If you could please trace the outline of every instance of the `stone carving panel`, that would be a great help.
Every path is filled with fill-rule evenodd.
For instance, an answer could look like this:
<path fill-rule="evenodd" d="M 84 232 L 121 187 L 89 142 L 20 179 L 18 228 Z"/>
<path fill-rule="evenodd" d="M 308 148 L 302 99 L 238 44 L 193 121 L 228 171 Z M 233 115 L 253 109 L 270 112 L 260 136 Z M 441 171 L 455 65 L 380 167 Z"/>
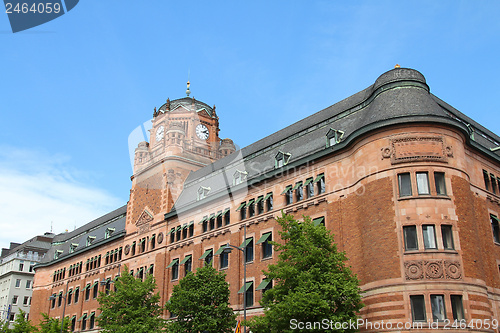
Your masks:
<path fill-rule="evenodd" d="M 429 161 L 448 162 L 448 158 L 453 156 L 453 150 L 451 146 L 445 146 L 444 139 L 443 137 L 424 136 L 410 136 L 393 139 L 390 140 L 390 145 L 381 149 L 382 158 L 390 158 L 392 164 L 419 161 Z"/>
<path fill-rule="evenodd" d="M 458 261 L 434 260 L 416 260 L 414 261 L 407 261 L 404 263 L 405 279 L 408 280 L 437 280 L 441 279 L 456 280 L 462 279 L 462 274 L 460 264 Z"/>

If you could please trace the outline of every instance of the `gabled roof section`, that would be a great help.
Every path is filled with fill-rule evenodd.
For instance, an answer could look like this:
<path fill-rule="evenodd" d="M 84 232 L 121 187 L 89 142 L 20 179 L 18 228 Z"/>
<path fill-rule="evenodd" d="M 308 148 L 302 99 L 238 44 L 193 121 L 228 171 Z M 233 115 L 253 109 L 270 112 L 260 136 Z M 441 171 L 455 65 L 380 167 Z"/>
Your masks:
<path fill-rule="evenodd" d="M 354 139 L 366 133 L 384 127 L 404 123 L 417 123 L 428 122 L 445 124 L 457 128 L 470 138 L 469 143 L 500 160 L 500 150 L 492 152 L 488 149 L 500 141 L 497 136 L 431 94 L 424 76 L 416 70 L 405 68 L 396 68 L 381 75 L 372 86 L 258 141 L 240 150 L 190 174 L 186 180 L 183 190 L 173 209 L 179 211 L 196 204 L 196 191 L 200 185 L 213 188 L 208 198 L 227 192 L 235 192 L 247 184 L 233 186 L 231 180 L 235 170 L 248 170 L 247 183 L 272 176 L 275 168 L 274 158 L 279 151 L 291 153 L 293 157 L 288 167 L 293 167 L 315 158 L 343 149 L 352 143 Z M 326 138 L 331 128 L 343 133 L 342 140 L 337 144 L 330 147 L 326 145 Z M 470 136 L 474 131 L 476 135 Z"/>

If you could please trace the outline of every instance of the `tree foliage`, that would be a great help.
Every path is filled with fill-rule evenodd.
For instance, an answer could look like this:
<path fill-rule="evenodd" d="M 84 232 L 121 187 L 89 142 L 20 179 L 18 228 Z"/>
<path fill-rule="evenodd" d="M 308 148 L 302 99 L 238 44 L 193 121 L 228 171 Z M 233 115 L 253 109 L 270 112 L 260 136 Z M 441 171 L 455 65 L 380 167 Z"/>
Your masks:
<path fill-rule="evenodd" d="M 98 299 L 102 313 L 97 319 L 102 332 L 109 333 L 152 333 L 161 332 L 164 326 L 164 320 L 160 317 L 162 313 L 162 307 L 159 305 L 160 297 L 159 293 L 155 293 L 156 285 L 153 275 L 146 275 L 145 281 L 136 278 L 128 272 L 127 266 L 125 266 L 120 277 L 115 282 L 116 291 L 110 290 L 109 295 L 100 291 Z"/>
<path fill-rule="evenodd" d="M 358 279 L 344 263 L 347 259 L 344 253 L 338 251 L 331 234 L 323 225 L 315 226 L 309 217 L 304 216 L 304 221 L 300 223 L 291 216 L 283 214 L 277 221 L 283 229 L 280 233 L 282 244 L 273 242 L 275 250 L 280 251 L 277 263 L 269 266 L 267 271 L 263 271 L 267 279 L 273 279 L 273 288 L 265 292 L 260 303 L 264 308 L 264 316 L 253 318 L 247 323 L 253 333 L 298 332 L 291 328 L 292 319 L 302 323 L 327 321 L 330 323 L 356 321 L 358 313 L 362 306 Z M 324 328 L 313 329 L 306 332 L 325 332 Z M 341 332 L 354 332 L 354 330 L 335 330 Z"/>
<path fill-rule="evenodd" d="M 32 325 L 30 321 L 26 319 L 26 312 L 25 312 L 21 309 L 18 310 L 20 311 L 16 314 L 15 321 L 13 327 L 9 332 L 14 333 L 27 333 L 38 332 L 37 328 L 36 327 Z"/>
<path fill-rule="evenodd" d="M 174 287 L 172 295 L 165 307 L 177 316 L 167 324 L 167 332 L 172 333 L 196 333 L 206 331 L 211 332 L 232 333 L 234 329 L 236 316 L 233 311 L 229 306 L 229 297 L 230 295 L 229 286 L 225 279 L 225 273 L 216 271 L 210 264 L 197 269 L 196 274 L 190 272 Z"/>
<path fill-rule="evenodd" d="M 40 323 L 39 328 L 39 332 L 42 333 L 60 333 L 61 331 L 61 321 L 57 318 L 52 318 L 47 315 L 49 314 L 42 313 L 43 318 Z M 69 333 L 69 318 L 65 317 L 64 320 L 63 329 L 63 333 Z"/>

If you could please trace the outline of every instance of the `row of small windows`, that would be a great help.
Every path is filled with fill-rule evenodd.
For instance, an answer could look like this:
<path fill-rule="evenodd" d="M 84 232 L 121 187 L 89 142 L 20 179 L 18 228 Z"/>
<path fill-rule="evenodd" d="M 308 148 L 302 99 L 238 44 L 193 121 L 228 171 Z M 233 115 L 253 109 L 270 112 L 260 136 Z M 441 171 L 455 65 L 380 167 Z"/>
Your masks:
<path fill-rule="evenodd" d="M 27 296 L 24 296 L 23 305 L 26 306 L 31 305 L 31 297 Z M 18 301 L 19 297 L 16 295 L 14 295 L 12 299 L 12 305 L 18 305 Z"/>
<path fill-rule="evenodd" d="M 229 264 L 229 253 L 223 250 L 228 246 L 225 244 L 220 247 L 214 254 L 213 249 L 207 249 L 199 259 L 199 260 L 203 260 L 205 265 L 212 265 L 214 255 L 219 256 L 219 269 L 226 269 Z M 182 261 L 178 258 L 173 259 L 171 263 L 166 267 L 171 269 L 171 279 L 176 281 L 179 277 L 180 266 L 181 268 L 183 265 L 184 276 L 192 271 L 192 255 L 186 255 Z M 256 243 L 256 245 L 261 245 L 262 249 L 262 259 L 271 258 L 273 252 L 271 243 L 272 239 L 272 233 L 268 232 L 263 234 Z M 240 249 L 245 249 L 244 254 L 245 263 L 253 262 L 254 258 L 254 237 L 249 237 L 241 244 Z"/>
<path fill-rule="evenodd" d="M 431 186 L 429 180 L 429 172 L 416 172 L 415 175 L 418 195 L 429 195 L 433 194 L 440 195 L 447 195 L 445 180 L 445 174 L 442 172 L 434 172 L 434 184 L 435 192 L 431 193 Z M 403 173 L 399 174 L 398 173 L 399 197 L 413 196 L 412 183 L 411 179 L 412 177 L 410 173 Z"/>
<path fill-rule="evenodd" d="M 138 279 L 144 280 L 147 274 L 152 275 L 154 272 L 154 264 L 150 264 L 149 268 L 146 266 L 138 268 L 135 274 L 135 276 L 134 274 L 134 270 L 131 270 L 130 273 L 133 276 Z"/>
<path fill-rule="evenodd" d="M 414 251 L 419 250 L 419 245 L 417 233 L 417 226 L 413 225 L 408 226 L 404 226 L 403 231 L 405 250 L 408 251 Z M 436 233 L 436 229 L 435 225 L 428 224 L 430 225 L 422 225 L 422 237 L 424 245 L 424 249 L 437 249 Z M 444 250 L 454 250 L 454 246 L 452 229 L 452 225 L 441 225 L 441 236 Z"/>
<path fill-rule="evenodd" d="M 305 198 L 304 189 L 308 199 L 315 195 L 315 183 L 316 185 L 318 195 L 325 192 L 325 179 L 324 174 L 319 174 L 314 180 L 312 177 L 305 180 L 305 182 L 299 181 L 294 186 L 288 185 L 281 194 L 285 196 L 287 205 L 294 203 L 294 196 L 296 202 L 303 200 Z"/>
<path fill-rule="evenodd" d="M 114 250 L 112 250 L 106 253 L 105 258 L 105 265 L 118 261 L 120 261 L 122 258 L 122 247 L 121 247 Z"/>
<path fill-rule="evenodd" d="M 447 319 L 446 309 L 445 302 L 445 295 L 430 295 L 430 301 L 432 317 L 432 321 L 443 321 Z M 425 299 L 424 295 L 411 295 L 410 298 L 412 317 L 413 321 L 427 321 L 427 315 L 426 310 Z M 453 320 L 461 320 L 465 319 L 462 299 L 462 295 L 450 295 L 450 304 L 451 304 Z"/>
<path fill-rule="evenodd" d="M 266 194 L 266 196 L 260 196 L 256 199 L 250 199 L 247 204 L 247 201 L 241 203 L 235 211 L 240 211 L 240 216 L 241 220 L 248 218 L 247 217 L 251 217 L 264 213 L 265 210 L 269 212 L 273 209 L 273 192 Z"/>
<path fill-rule="evenodd" d="M 172 243 L 176 241 L 180 241 L 181 239 L 185 239 L 193 236 L 194 234 L 194 221 L 190 221 L 192 222 L 182 225 L 184 226 L 179 226 L 172 228 L 171 229 L 169 233 L 167 233 L 167 236 L 170 235 L 170 242 Z"/>
<path fill-rule="evenodd" d="M 485 170 L 483 170 L 483 176 L 485 184 L 485 189 L 494 193 L 495 194 L 499 193 L 500 195 L 500 177 L 495 177 L 495 175 Z"/>
<path fill-rule="evenodd" d="M 143 253 L 148 250 L 147 246 L 148 242 L 150 244 L 150 248 L 151 250 L 155 249 L 156 243 L 156 234 L 153 234 L 149 240 L 149 237 L 145 237 L 139 240 L 138 249 L 139 253 Z M 137 243 L 135 240 L 130 247 L 130 255 L 132 256 L 136 254 L 136 247 Z M 120 261 L 121 258 L 121 248 L 119 248 L 118 257 Z M 115 249 L 115 253 L 116 255 L 116 251 Z"/>
<path fill-rule="evenodd" d="M 231 209 L 227 208 L 222 211 L 217 212 L 212 214 L 208 216 L 204 216 L 198 224 L 202 224 L 202 232 L 206 232 L 212 230 L 216 228 L 220 228 L 230 224 L 230 210 Z M 194 231 L 193 221 L 189 223 L 190 229 L 189 233 L 191 238 Z"/>
<path fill-rule="evenodd" d="M 20 279 L 16 279 L 15 286 L 15 288 L 20 288 L 21 286 L 22 280 Z M 26 280 L 26 286 L 25 284 L 26 289 L 30 289 L 32 286 L 32 280 Z"/>

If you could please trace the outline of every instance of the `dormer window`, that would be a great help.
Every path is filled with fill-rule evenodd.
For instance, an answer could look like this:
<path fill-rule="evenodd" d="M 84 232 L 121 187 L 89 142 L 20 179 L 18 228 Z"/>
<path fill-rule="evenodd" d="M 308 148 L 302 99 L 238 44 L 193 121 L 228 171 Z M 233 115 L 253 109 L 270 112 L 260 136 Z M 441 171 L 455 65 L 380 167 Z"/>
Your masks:
<path fill-rule="evenodd" d="M 90 246 L 92 243 L 96 238 L 95 236 L 88 236 L 86 242 L 86 246 Z"/>
<path fill-rule="evenodd" d="M 107 239 L 111 237 L 111 236 L 115 230 L 115 228 L 107 228 L 105 234 L 105 239 Z"/>
<path fill-rule="evenodd" d="M 237 185 L 240 184 L 247 179 L 247 177 L 248 173 L 246 171 L 242 171 L 238 170 L 234 173 L 233 178 L 233 185 Z"/>
<path fill-rule="evenodd" d="M 334 129 L 330 128 L 330 129 L 327 133 L 327 146 L 330 147 L 335 145 L 339 143 L 342 139 L 344 135 L 344 131 Z"/>
<path fill-rule="evenodd" d="M 69 253 L 73 253 L 76 249 L 78 247 L 78 243 L 71 243 L 69 249 Z"/>
<path fill-rule="evenodd" d="M 275 168 L 280 168 L 284 166 L 285 165 L 287 165 L 290 159 L 291 155 L 290 153 L 284 153 L 280 151 L 276 154 L 275 159 Z"/>
<path fill-rule="evenodd" d="M 198 190 L 198 200 L 202 200 L 202 199 L 206 198 L 211 189 L 210 187 L 199 186 L 201 187 Z"/>
<path fill-rule="evenodd" d="M 54 259 L 58 259 L 63 252 L 63 250 L 56 250 L 54 254 Z"/>

